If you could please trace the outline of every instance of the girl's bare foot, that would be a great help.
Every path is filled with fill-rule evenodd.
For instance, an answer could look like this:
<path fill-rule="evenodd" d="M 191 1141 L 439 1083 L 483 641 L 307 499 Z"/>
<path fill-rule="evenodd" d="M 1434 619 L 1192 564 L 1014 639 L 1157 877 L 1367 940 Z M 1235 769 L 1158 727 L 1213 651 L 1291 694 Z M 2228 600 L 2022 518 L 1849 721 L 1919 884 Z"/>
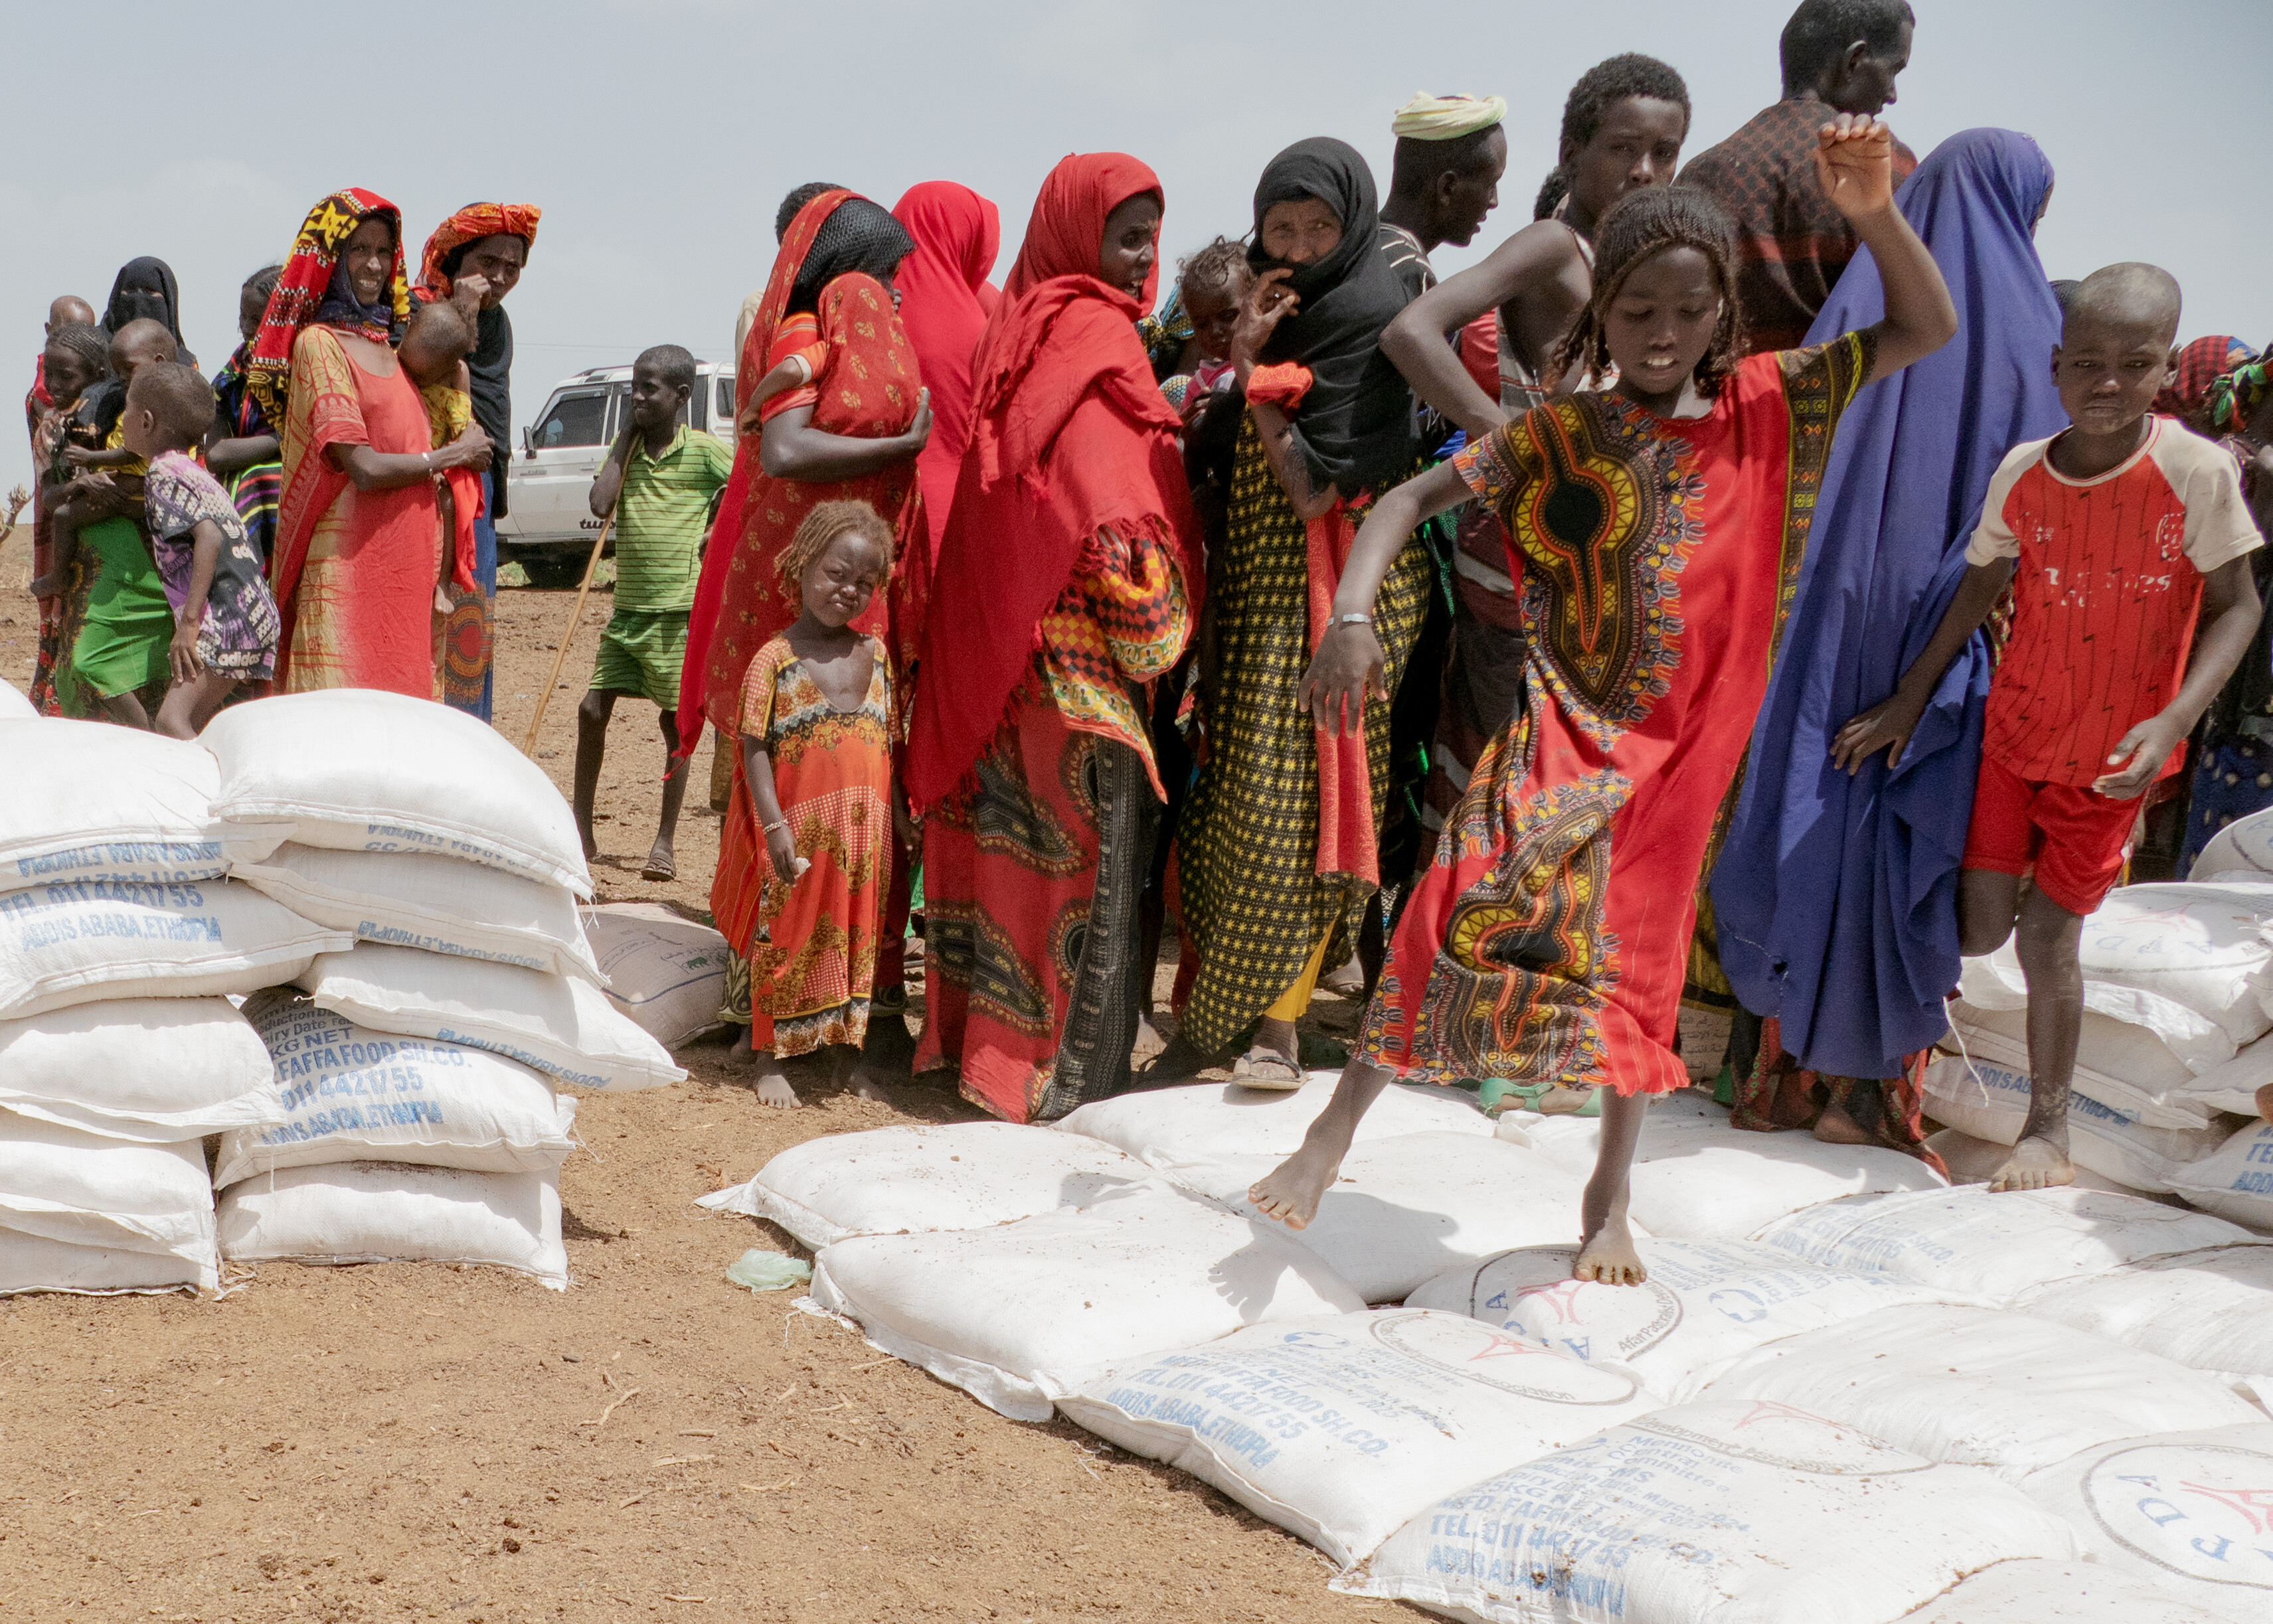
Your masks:
<path fill-rule="evenodd" d="M 791 1109 L 801 1107 L 801 1103 L 773 1053 L 761 1051 L 761 1068 L 755 1082 L 756 1094 L 760 1104 L 771 1107 Z"/>
<path fill-rule="evenodd" d="M 1265 1216 L 1285 1224 L 1290 1230 L 1303 1230 L 1315 1216 L 1324 1194 L 1336 1180 L 1341 1158 L 1347 1148 L 1347 1141 L 1338 1149 L 1330 1141 L 1306 1136 L 1303 1145 L 1280 1166 L 1251 1186 L 1247 1195 Z"/>
<path fill-rule="evenodd" d="M 1594 1202 L 1590 1194 L 1586 1204 L 1586 1232 L 1572 1269 L 1573 1279 L 1617 1285 L 1638 1285 L 1647 1278 L 1647 1269 L 1639 1256 L 1627 1224 L 1623 1199 L 1598 1218 L 1593 1211 Z"/>
<path fill-rule="evenodd" d="M 2012 1155 L 1988 1182 L 1991 1192 L 2030 1190 L 2066 1186 L 2074 1182 L 2074 1170 L 2065 1147 L 2042 1136 L 2029 1136 L 2015 1145 Z"/>

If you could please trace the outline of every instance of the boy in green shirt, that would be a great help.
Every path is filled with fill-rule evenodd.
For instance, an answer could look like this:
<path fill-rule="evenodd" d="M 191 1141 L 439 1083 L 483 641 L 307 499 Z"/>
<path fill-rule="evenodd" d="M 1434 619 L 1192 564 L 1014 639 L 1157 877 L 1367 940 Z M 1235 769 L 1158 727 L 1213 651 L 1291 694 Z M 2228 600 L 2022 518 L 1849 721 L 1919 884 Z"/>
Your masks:
<path fill-rule="evenodd" d="M 574 805 L 586 857 L 598 855 L 591 822 L 609 720 L 619 696 L 642 697 L 657 704 L 667 757 L 659 832 L 641 873 L 648 881 L 675 879 L 674 834 L 685 788 L 686 761 L 671 758 L 679 738 L 679 681 L 704 534 L 731 468 L 731 453 L 718 439 L 680 421 L 698 377 L 695 359 L 682 347 L 664 344 L 644 351 L 634 364 L 628 423 L 592 483 L 589 507 L 597 518 L 617 511 L 615 606 L 602 637 L 590 688 L 580 707 Z"/>

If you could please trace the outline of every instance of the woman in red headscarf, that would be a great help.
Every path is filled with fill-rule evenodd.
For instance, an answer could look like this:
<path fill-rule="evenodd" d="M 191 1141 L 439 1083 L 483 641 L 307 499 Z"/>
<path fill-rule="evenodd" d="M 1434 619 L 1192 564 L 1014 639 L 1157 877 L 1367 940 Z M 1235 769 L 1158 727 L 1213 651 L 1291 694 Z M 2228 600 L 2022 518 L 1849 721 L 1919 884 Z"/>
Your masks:
<path fill-rule="evenodd" d="M 738 360 L 738 435 L 733 470 L 714 522 L 690 619 L 682 678 L 681 730 L 681 753 L 692 752 L 706 715 L 724 736 L 737 730 L 742 685 L 753 656 L 797 617 L 775 567 L 803 520 L 820 502 L 863 500 L 893 528 L 896 541 L 892 583 L 852 625 L 881 638 L 902 681 L 919 637 L 929 550 L 915 463 L 933 429 L 915 351 L 896 311 L 892 282 L 914 243 L 883 208 L 844 190 L 829 190 L 805 204 L 784 233 L 774 270 Z M 763 880 L 772 872 L 736 755 L 735 782 L 724 820 L 711 899 L 715 919 L 737 953 L 723 1015 L 747 1025 L 747 958 Z M 889 1014 L 902 984 L 906 886 L 904 864 L 896 864 L 876 969 L 874 1008 Z M 793 356 L 805 357 L 806 385 L 754 400 L 760 379 Z"/>
<path fill-rule="evenodd" d="M 911 187 L 891 211 L 916 243 L 895 283 L 903 322 L 918 354 L 934 416 L 933 436 L 917 461 L 934 558 L 945 528 L 971 426 L 972 366 L 992 302 L 984 299 L 1000 243 L 999 212 L 994 203 L 956 182 L 927 181 Z"/>
<path fill-rule="evenodd" d="M 1183 654 L 1202 581 L 1199 545 L 1177 438 L 1180 419 L 1160 394 L 1134 325 L 1153 302 L 1162 191 L 1151 169 L 1124 154 L 1069 156 L 1043 183 L 1020 254 L 977 352 L 971 431 L 934 580 L 904 778 L 911 799 L 926 807 L 925 875 L 929 1001 L 918 1067 L 959 1065 L 964 1097 L 1014 1122 L 1056 1116 L 1125 1085 L 1140 1007 L 1136 905 L 1162 794 L 1148 730 L 1149 685 Z"/>
<path fill-rule="evenodd" d="M 476 425 L 443 449 L 432 450 L 424 404 L 393 351 L 409 309 L 397 209 L 377 194 L 349 188 L 319 203 L 304 222 L 252 343 L 245 383 L 281 434 L 282 475 L 272 574 L 282 624 L 275 678 L 280 692 L 348 686 L 385 689 L 424 699 L 434 695 L 432 613 L 441 547 L 435 479 L 454 468 L 486 468 L 491 444 Z"/>

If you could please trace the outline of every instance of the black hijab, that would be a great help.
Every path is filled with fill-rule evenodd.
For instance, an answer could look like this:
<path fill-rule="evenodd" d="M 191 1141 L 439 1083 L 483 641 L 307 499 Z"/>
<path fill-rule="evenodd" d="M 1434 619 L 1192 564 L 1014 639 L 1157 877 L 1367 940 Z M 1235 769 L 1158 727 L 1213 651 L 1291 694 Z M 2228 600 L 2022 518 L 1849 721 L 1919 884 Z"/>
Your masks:
<path fill-rule="evenodd" d="M 889 212 L 866 198 L 854 197 L 844 199 L 829 214 L 817 231 L 791 289 L 786 314 L 816 311 L 820 294 L 836 277 L 861 271 L 881 281 L 889 278 L 916 246 L 904 228 Z"/>
<path fill-rule="evenodd" d="M 1410 388 L 1379 347 L 1383 330 L 1422 289 L 1415 272 L 1399 273 L 1382 251 L 1375 184 L 1365 160 L 1353 146 L 1332 138 L 1315 138 L 1291 145 L 1269 163 L 1254 193 L 1254 240 L 1248 258 L 1258 273 L 1279 266 L 1261 247 L 1264 215 L 1273 204 L 1309 198 L 1328 204 L 1341 221 L 1341 238 L 1332 254 L 1314 265 L 1294 268 L 1287 284 L 1301 298 L 1298 312 L 1280 322 L 1260 355 L 1265 363 L 1296 362 L 1309 369 L 1314 380 L 1294 420 L 1294 433 L 1316 479 L 1353 498 L 1364 490 L 1382 491 L 1410 473 L 1421 449 Z"/>
<path fill-rule="evenodd" d="M 106 333 L 113 335 L 135 317 L 121 309 L 129 279 L 145 282 L 154 280 L 161 289 L 164 310 L 161 318 L 176 341 L 178 359 L 186 364 L 195 365 L 194 357 L 188 350 L 179 323 L 179 296 L 176 278 L 168 264 L 160 258 L 146 256 L 129 260 L 117 273 L 101 325 Z"/>

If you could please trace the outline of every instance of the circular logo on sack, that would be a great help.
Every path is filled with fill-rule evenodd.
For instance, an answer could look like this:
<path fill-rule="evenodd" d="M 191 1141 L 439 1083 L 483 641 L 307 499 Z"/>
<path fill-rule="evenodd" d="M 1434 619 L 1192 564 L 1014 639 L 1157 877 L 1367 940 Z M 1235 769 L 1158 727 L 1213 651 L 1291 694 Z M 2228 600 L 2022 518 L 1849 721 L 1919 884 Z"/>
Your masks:
<path fill-rule="evenodd" d="M 1631 1423 L 1635 1428 L 1699 1445 L 1722 1455 L 1805 1473 L 1838 1476 L 1880 1476 L 1928 1470 L 1935 1463 L 1892 1447 L 1844 1424 L 1775 1400 L 1700 1400 L 1656 1412 Z"/>
<path fill-rule="evenodd" d="M 2239 1446 L 2207 1444 L 2147 1444 L 2112 1452 L 2091 1464 L 2080 1486 L 2083 1501 L 2100 1529 L 2128 1552 L 2164 1569 L 2198 1580 L 2273 1591 L 2273 1453 Z"/>
<path fill-rule="evenodd" d="M 1678 1294 L 1654 1279 L 1635 1287 L 1607 1285 L 1570 1278 L 1576 1248 L 1544 1246 L 1500 1254 L 1478 1269 L 1470 1294 L 1471 1315 L 1589 1361 L 1628 1359 L 1662 1342 L 1681 1323 L 1684 1310 Z"/>
<path fill-rule="evenodd" d="M 1373 1317 L 1370 1329 L 1376 1340 L 1392 1351 L 1429 1366 L 1504 1391 L 1547 1402 L 1581 1405 L 1616 1404 L 1632 1398 L 1639 1389 L 1634 1380 L 1623 1373 L 1579 1362 L 1540 1344 L 1473 1319 L 1425 1309 Z"/>

